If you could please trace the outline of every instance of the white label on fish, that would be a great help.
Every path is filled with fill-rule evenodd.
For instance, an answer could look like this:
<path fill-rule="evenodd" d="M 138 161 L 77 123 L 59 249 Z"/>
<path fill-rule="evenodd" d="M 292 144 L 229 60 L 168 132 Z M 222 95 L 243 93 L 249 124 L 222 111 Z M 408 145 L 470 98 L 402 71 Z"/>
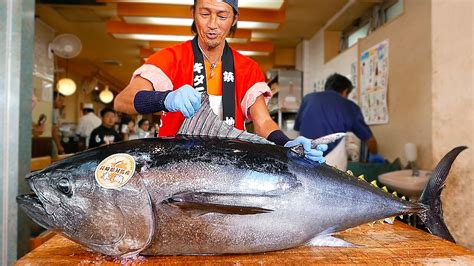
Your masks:
<path fill-rule="evenodd" d="M 125 185 L 130 179 L 133 175 L 135 171 L 135 159 L 128 154 L 122 153 L 118 153 L 107 157 L 98 165 L 95 171 L 95 178 L 97 182 L 101 187 L 111 189 L 116 189 L 121 187 Z"/>

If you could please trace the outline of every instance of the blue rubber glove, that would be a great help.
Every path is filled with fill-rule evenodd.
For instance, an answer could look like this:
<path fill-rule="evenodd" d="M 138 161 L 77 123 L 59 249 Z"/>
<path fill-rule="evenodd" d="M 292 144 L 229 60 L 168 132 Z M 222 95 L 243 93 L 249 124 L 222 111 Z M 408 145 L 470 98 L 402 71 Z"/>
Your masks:
<path fill-rule="evenodd" d="M 385 161 L 383 157 L 381 155 L 377 154 L 369 154 L 368 161 L 370 163 L 384 163 Z"/>
<path fill-rule="evenodd" d="M 199 109 L 201 105 L 201 93 L 197 91 L 189 85 L 185 85 L 169 93 L 166 97 L 164 101 L 164 105 L 167 110 L 171 112 L 180 112 L 187 118 L 193 116 Z"/>
<path fill-rule="evenodd" d="M 305 156 L 307 158 L 311 160 L 316 162 L 323 163 L 325 162 L 325 158 L 323 156 L 323 152 L 327 150 L 328 149 L 328 145 L 324 144 L 317 145 L 316 149 L 312 149 L 311 146 L 311 139 L 301 136 L 300 136 L 295 139 L 287 142 L 284 146 L 285 147 L 293 147 L 299 145 L 303 145 Z"/>

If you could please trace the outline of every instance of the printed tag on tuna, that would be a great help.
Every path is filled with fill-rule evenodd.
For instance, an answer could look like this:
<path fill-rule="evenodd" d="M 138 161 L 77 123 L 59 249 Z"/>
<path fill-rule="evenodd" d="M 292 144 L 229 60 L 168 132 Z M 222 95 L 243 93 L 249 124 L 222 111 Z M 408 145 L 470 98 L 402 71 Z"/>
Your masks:
<path fill-rule="evenodd" d="M 116 189 L 121 187 L 125 185 L 130 179 L 133 175 L 135 171 L 135 161 L 133 157 L 127 154 L 123 153 L 117 153 L 119 154 L 114 154 L 106 158 L 100 163 L 96 169 L 95 174 L 95 178 L 99 185 L 105 188 Z"/>

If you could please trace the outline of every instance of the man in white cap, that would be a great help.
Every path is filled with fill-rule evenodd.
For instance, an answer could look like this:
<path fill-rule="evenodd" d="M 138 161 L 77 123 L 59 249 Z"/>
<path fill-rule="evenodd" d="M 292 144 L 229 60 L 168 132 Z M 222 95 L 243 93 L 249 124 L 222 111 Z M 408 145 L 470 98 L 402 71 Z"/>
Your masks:
<path fill-rule="evenodd" d="M 83 112 L 83 116 L 80 118 L 77 130 L 76 129 L 76 134 L 80 136 L 81 137 L 85 138 L 85 147 L 88 148 L 89 142 L 89 138 L 92 131 L 96 128 L 101 125 L 102 122 L 100 118 L 96 116 L 94 112 L 94 108 L 92 103 L 84 103 L 82 108 Z"/>
<path fill-rule="evenodd" d="M 266 84 L 264 75 L 256 62 L 233 49 L 226 43 L 226 37 L 231 36 L 236 30 L 239 16 L 238 5 L 238 0 L 195 0 L 192 9 L 193 23 L 191 29 L 195 35 L 194 39 L 159 51 L 151 56 L 141 67 L 134 72 L 131 82 L 116 98 L 114 104 L 115 110 L 130 114 L 148 114 L 162 111 L 167 112 L 162 117 L 159 135 L 163 137 L 175 135 L 185 119 L 194 115 L 199 109 L 201 105 L 201 93 L 207 93 L 212 111 L 228 124 L 244 131 L 245 120 L 252 120 L 256 134 L 282 146 L 289 147 L 300 144 L 304 145 L 306 157 L 319 162 L 324 162 L 322 155 L 327 146 L 322 144 L 316 149 L 311 148 L 310 140 L 304 137 L 299 137 L 294 140 L 289 139 L 279 128 L 270 116 L 266 105 L 272 96 L 270 88 Z"/>

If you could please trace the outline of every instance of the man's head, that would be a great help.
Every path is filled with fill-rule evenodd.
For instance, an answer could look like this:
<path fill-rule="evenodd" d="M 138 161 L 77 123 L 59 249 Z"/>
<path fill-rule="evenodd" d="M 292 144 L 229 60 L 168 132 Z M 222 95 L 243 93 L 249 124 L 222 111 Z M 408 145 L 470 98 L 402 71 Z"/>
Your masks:
<path fill-rule="evenodd" d="M 82 111 L 83 109 L 83 113 L 84 115 L 89 113 L 94 112 L 93 104 L 91 103 L 85 103 L 83 106 Z"/>
<path fill-rule="evenodd" d="M 148 131 L 149 129 L 150 124 L 148 119 L 141 119 L 138 123 L 139 128 L 140 128 L 145 131 Z"/>
<path fill-rule="evenodd" d="M 353 88 L 353 86 L 350 80 L 344 76 L 336 73 L 334 73 L 334 74 L 328 77 L 325 84 L 325 90 L 333 90 L 337 92 L 343 96 L 346 97 L 349 95 Z"/>
<path fill-rule="evenodd" d="M 198 35 L 201 43 L 212 49 L 224 44 L 225 39 L 229 34 L 233 34 L 237 30 L 238 10 L 238 0 L 194 0 L 194 4 L 192 7 L 193 22 L 191 30 Z"/>
<path fill-rule="evenodd" d="M 104 108 L 101 112 L 102 121 L 102 125 L 108 128 L 112 128 L 115 124 L 116 120 L 116 114 L 114 110 L 110 108 Z"/>
<path fill-rule="evenodd" d="M 54 109 L 62 109 L 64 107 L 64 103 L 65 97 L 64 95 L 56 91 L 54 91 L 53 94 L 53 105 Z"/>

